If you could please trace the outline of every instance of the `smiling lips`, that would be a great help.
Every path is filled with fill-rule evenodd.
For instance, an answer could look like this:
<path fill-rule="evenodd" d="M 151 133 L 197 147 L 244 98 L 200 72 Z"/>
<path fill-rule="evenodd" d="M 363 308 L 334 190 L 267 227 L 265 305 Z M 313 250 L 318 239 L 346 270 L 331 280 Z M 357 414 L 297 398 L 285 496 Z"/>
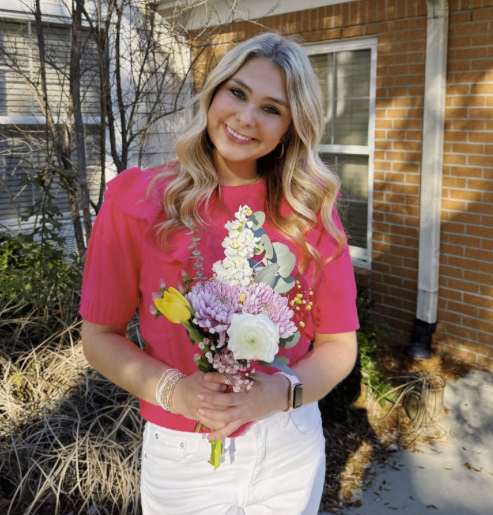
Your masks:
<path fill-rule="evenodd" d="M 226 124 L 224 122 L 225 132 L 229 139 L 237 143 L 242 144 L 247 144 L 253 141 L 255 141 L 254 138 L 250 138 L 242 135 L 238 133 L 231 128 Z"/>

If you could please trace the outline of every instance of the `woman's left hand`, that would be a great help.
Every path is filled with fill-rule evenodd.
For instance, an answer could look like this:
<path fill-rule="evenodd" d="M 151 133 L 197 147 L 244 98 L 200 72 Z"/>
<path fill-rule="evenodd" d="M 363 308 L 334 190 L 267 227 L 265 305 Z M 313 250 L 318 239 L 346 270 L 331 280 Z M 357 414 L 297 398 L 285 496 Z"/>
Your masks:
<path fill-rule="evenodd" d="M 201 417 L 201 422 L 210 427 L 216 426 L 217 421 L 226 424 L 223 428 L 212 433 L 208 437 L 210 441 L 219 440 L 230 435 L 245 423 L 257 420 L 271 413 L 285 410 L 288 406 L 288 395 L 290 384 L 288 379 L 282 375 L 269 375 L 256 370 L 255 375 L 269 378 L 269 381 L 255 381 L 251 389 L 228 393 L 202 392 L 196 396 L 201 403 L 199 410 Z M 221 373 L 209 373 L 204 376 L 204 380 L 227 385 L 227 378 Z"/>

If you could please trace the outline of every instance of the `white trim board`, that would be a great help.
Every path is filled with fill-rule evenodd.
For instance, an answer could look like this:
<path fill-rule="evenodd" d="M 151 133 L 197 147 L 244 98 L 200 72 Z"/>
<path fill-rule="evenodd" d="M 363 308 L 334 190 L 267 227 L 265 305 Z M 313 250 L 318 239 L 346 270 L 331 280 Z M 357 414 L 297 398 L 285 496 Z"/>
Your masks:
<path fill-rule="evenodd" d="M 231 18 L 230 13 L 230 3 L 225 0 L 211 0 L 207 1 L 201 0 L 174 0 L 172 1 L 163 1 L 159 2 L 158 11 L 164 17 L 170 16 L 175 8 L 186 8 L 190 9 L 186 25 L 188 29 L 195 29 L 203 27 L 205 24 L 214 26 L 222 23 Z M 323 7 L 338 4 L 347 3 L 348 0 L 344 1 L 338 0 L 310 0 L 300 3 L 299 0 L 240 0 L 236 2 L 236 9 L 234 15 L 236 21 L 256 19 L 266 16 L 271 16 Z"/>

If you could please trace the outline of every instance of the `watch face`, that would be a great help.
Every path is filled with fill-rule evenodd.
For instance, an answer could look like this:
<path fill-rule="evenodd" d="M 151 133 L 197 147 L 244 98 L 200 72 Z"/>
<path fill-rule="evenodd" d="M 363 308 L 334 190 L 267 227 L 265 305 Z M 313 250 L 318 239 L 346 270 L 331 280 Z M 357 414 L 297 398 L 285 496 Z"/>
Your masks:
<path fill-rule="evenodd" d="M 301 406 L 302 405 L 303 397 L 303 384 L 299 384 L 294 386 L 293 393 L 293 408 L 297 408 Z"/>

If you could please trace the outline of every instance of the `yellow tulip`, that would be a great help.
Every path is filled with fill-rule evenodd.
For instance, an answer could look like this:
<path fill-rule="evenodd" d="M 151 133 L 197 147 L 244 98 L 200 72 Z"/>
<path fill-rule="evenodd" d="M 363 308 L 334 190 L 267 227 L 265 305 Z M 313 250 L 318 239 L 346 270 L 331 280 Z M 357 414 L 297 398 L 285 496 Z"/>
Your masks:
<path fill-rule="evenodd" d="M 164 315 L 173 323 L 183 323 L 188 321 L 191 317 L 191 313 L 189 309 L 190 305 L 183 295 L 181 295 L 175 288 L 169 288 L 169 291 L 164 292 L 163 297 L 155 300 L 155 304 L 158 310 Z"/>
<path fill-rule="evenodd" d="M 186 306 L 191 307 L 189 303 L 183 295 L 173 287 L 168 288 L 168 292 L 165 292 L 164 295 L 167 293 L 172 295 L 177 298 L 176 299 L 180 301 Z"/>

